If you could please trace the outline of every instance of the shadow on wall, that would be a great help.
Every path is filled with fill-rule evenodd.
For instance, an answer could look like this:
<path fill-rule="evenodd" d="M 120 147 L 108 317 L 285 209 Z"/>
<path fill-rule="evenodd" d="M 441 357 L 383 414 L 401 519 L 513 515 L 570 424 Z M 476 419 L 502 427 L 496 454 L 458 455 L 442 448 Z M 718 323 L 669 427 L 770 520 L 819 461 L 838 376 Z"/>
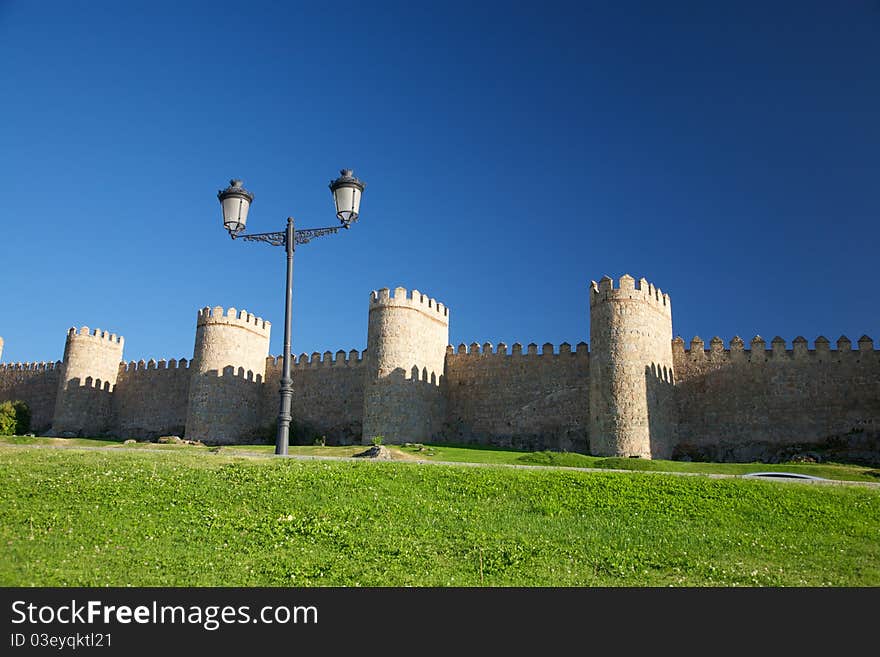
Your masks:
<path fill-rule="evenodd" d="M 61 407 L 57 413 L 49 435 L 64 437 L 101 437 L 109 435 L 113 395 L 110 382 L 88 377 L 84 380 L 76 377 L 69 380 L 60 400 Z"/>
<path fill-rule="evenodd" d="M 369 444 L 374 435 L 383 435 L 385 442 L 395 444 L 407 442 L 429 442 L 439 437 L 445 412 L 445 401 L 440 387 L 444 380 L 443 376 L 414 365 L 409 371 L 400 366 L 369 384 L 365 391 L 365 410 L 363 444 Z"/>
<path fill-rule="evenodd" d="M 428 373 L 427 367 L 423 367 L 420 371 L 419 367 L 414 365 L 411 369 L 409 377 L 405 377 L 405 370 L 402 368 L 396 368 L 389 376 L 398 381 L 405 379 L 415 384 L 429 384 L 435 387 L 440 386 L 443 381 L 443 375 L 437 376 L 435 372 Z"/>
<path fill-rule="evenodd" d="M 345 446 L 361 444 L 362 426 L 360 422 L 330 423 L 317 424 L 299 417 L 294 412 L 289 427 L 289 446 Z M 275 444 L 277 439 L 278 422 L 277 417 L 270 423 L 263 425 L 259 431 L 256 442 L 260 444 Z"/>
<path fill-rule="evenodd" d="M 584 407 L 587 397 L 588 387 L 555 390 L 518 407 L 508 407 L 498 412 L 491 421 L 478 425 L 461 417 L 447 417 L 439 443 L 485 445 L 531 451 L 565 451 L 589 454 L 588 416 L 584 413 L 581 420 L 573 422 L 565 420 L 575 415 L 575 409 Z"/>
<path fill-rule="evenodd" d="M 645 372 L 647 407 L 647 417 L 651 459 L 672 459 L 676 438 L 676 410 L 674 394 L 674 375 L 671 367 L 653 363 L 645 368 Z"/>
<path fill-rule="evenodd" d="M 264 377 L 242 367 L 226 366 L 222 371 L 212 370 L 199 374 L 194 374 L 190 386 L 190 395 L 185 434 L 188 439 L 199 440 L 208 444 L 252 443 L 266 441 L 266 427 L 260 427 L 260 397 Z"/>

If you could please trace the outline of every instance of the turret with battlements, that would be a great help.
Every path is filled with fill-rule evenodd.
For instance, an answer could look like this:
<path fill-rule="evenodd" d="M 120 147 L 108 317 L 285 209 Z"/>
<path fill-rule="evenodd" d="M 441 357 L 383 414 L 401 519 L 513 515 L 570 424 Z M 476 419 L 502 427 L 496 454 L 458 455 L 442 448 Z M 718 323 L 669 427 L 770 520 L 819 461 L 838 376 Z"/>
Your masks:
<path fill-rule="evenodd" d="M 108 332 L 83 326 L 78 330 L 74 328 L 69 329 L 66 340 L 61 374 L 59 379 L 51 435 L 99 436 L 107 433 L 110 427 L 112 394 L 115 387 L 122 357 L 124 341 L 122 337 Z"/>
<path fill-rule="evenodd" d="M 440 430 L 444 417 L 444 400 L 440 388 L 448 342 L 449 316 L 448 307 L 414 289 L 411 293 L 399 286 L 392 295 L 386 287 L 370 294 L 366 358 L 363 429 L 363 441 L 366 445 L 377 435 L 383 436 L 384 441 L 391 443 L 427 441 Z"/>
<path fill-rule="evenodd" d="M 213 308 L 206 307 L 198 311 L 194 354 L 190 365 L 191 375 L 185 432 L 187 438 L 213 444 L 233 443 L 251 440 L 259 429 L 261 386 L 265 378 L 266 361 L 269 349 L 270 323 L 246 311 L 217 306 Z"/>
<path fill-rule="evenodd" d="M 674 404 L 670 393 L 674 379 L 671 343 L 672 339 L 671 303 L 669 296 L 643 278 L 636 282 L 632 276 L 623 275 L 615 289 L 612 279 L 607 276 L 597 283 L 593 281 L 590 286 L 590 450 L 593 455 L 656 458 L 670 458 L 674 444 Z"/>

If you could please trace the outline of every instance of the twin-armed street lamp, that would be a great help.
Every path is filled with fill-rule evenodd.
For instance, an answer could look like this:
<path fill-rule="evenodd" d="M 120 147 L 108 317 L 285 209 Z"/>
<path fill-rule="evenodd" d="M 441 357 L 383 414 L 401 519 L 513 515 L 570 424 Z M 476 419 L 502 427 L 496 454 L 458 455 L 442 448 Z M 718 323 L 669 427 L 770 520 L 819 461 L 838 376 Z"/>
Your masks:
<path fill-rule="evenodd" d="M 343 169 L 339 178 L 331 182 L 329 186 L 335 200 L 336 212 L 340 225 L 331 227 L 294 230 L 294 218 L 288 217 L 286 231 L 260 234 L 244 234 L 249 208 L 254 196 L 243 187 L 241 180 L 233 179 L 225 190 L 218 191 L 218 195 L 222 208 L 224 226 L 232 239 L 266 242 L 274 246 L 286 247 L 287 263 L 283 363 L 280 391 L 280 405 L 275 455 L 288 455 L 289 427 L 292 418 L 291 411 L 293 389 L 291 374 L 290 354 L 291 348 L 291 317 L 293 270 L 293 258 L 296 244 L 305 244 L 314 238 L 336 233 L 341 229 L 347 229 L 358 219 L 360 200 L 366 184 L 354 176 L 351 169 Z"/>

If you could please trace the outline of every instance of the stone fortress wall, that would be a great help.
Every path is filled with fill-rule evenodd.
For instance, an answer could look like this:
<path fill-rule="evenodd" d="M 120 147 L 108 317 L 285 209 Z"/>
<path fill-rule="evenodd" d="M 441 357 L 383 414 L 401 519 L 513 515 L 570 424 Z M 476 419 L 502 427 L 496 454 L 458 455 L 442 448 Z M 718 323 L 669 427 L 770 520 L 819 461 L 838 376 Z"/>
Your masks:
<path fill-rule="evenodd" d="M 591 345 L 514 344 L 448 345 L 449 309 L 418 290 L 384 289 L 369 294 L 367 349 L 292 355 L 294 424 L 312 436 L 325 435 L 329 443 L 368 443 L 378 434 L 388 442 L 478 443 L 533 449 L 569 450 L 599 455 L 726 460 L 766 460 L 814 447 L 880 462 L 880 354 L 866 335 L 859 339 L 856 350 L 848 339 L 840 337 L 834 350 L 822 335 L 811 350 L 801 336 L 788 345 L 778 336 L 768 345 L 758 336 L 747 346 L 736 336 L 727 346 L 717 337 L 707 345 L 695 337 L 687 349 L 682 338 L 672 338 L 671 298 L 647 281 L 624 276 L 616 283 L 607 277 L 588 286 Z M 0 400 L 22 399 L 30 404 L 35 432 L 57 435 L 113 435 L 144 439 L 172 433 L 211 443 L 274 439 L 282 358 L 268 355 L 270 324 L 246 311 L 216 307 L 198 311 L 193 359 L 122 363 L 123 338 L 86 328 L 68 332 L 63 362 L 0 364 Z"/>
<path fill-rule="evenodd" d="M 63 361 L 52 362 L 0 363 L 0 401 L 13 400 L 24 400 L 29 404 L 32 430 L 41 434 L 50 431 L 55 410 L 59 379 L 63 366 Z"/>
<path fill-rule="evenodd" d="M 699 337 L 693 337 L 688 350 L 680 336 L 672 342 L 678 422 L 677 455 L 735 461 L 755 458 L 764 460 L 786 445 L 807 444 L 826 446 L 857 454 L 868 454 L 877 450 L 880 437 L 880 354 L 869 337 L 861 336 L 855 350 L 849 338 L 839 337 L 834 350 L 825 336 L 816 337 L 813 349 L 809 349 L 807 340 L 798 335 L 789 347 L 781 337 L 772 338 L 769 350 L 763 338 L 755 336 L 747 349 L 739 336 L 732 338 L 727 348 L 718 336 L 710 341 L 708 348 Z"/>
<path fill-rule="evenodd" d="M 328 441 L 355 445 L 362 440 L 363 406 L 365 380 L 364 353 L 354 350 L 347 352 L 340 350 L 334 354 L 328 350 L 323 353 L 302 354 L 292 360 L 291 371 L 294 391 L 292 410 L 293 421 L 301 434 L 304 428 L 312 436 L 326 436 Z M 283 358 L 270 356 L 266 362 L 266 381 L 261 394 L 260 427 L 273 427 L 278 417 L 280 405 L 279 392 Z M 274 429 L 268 432 L 274 440 Z"/>
<path fill-rule="evenodd" d="M 110 434 L 138 439 L 148 439 L 163 435 L 183 435 L 186 424 L 191 373 L 187 359 L 180 359 L 140 361 L 120 364 L 112 406 Z"/>
<path fill-rule="evenodd" d="M 447 348 L 445 381 L 446 421 L 439 439 L 451 443 L 475 442 L 520 448 L 566 450 L 587 453 L 589 445 L 589 393 L 590 357 L 587 344 L 582 342 L 574 349 L 567 343 L 562 343 L 556 351 L 551 343 L 543 344 L 539 353 L 537 344 L 528 344 L 524 352 L 521 343 L 512 344 L 509 351 L 507 344 L 475 343 Z"/>

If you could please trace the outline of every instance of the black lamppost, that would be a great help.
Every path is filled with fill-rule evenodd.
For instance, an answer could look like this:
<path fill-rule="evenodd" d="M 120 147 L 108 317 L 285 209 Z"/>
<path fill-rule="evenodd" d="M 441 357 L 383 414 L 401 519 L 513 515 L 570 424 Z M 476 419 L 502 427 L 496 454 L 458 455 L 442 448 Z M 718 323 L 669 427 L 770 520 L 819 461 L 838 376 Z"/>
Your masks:
<path fill-rule="evenodd" d="M 224 226 L 232 239 L 267 242 L 273 246 L 285 246 L 287 257 L 283 365 L 280 389 L 280 405 L 275 455 L 288 455 L 289 427 L 292 418 L 291 407 L 293 390 L 290 365 L 292 288 L 293 278 L 293 258 L 296 244 L 305 244 L 314 238 L 336 233 L 341 229 L 347 229 L 358 219 L 360 200 L 366 184 L 353 176 L 352 170 L 343 169 L 339 178 L 331 182 L 329 186 L 335 201 L 336 213 L 341 225 L 323 228 L 294 230 L 294 218 L 288 217 L 286 231 L 260 234 L 243 234 L 246 224 L 249 207 L 255 196 L 243 188 L 241 180 L 231 179 L 229 187 L 217 193 L 222 207 Z"/>

